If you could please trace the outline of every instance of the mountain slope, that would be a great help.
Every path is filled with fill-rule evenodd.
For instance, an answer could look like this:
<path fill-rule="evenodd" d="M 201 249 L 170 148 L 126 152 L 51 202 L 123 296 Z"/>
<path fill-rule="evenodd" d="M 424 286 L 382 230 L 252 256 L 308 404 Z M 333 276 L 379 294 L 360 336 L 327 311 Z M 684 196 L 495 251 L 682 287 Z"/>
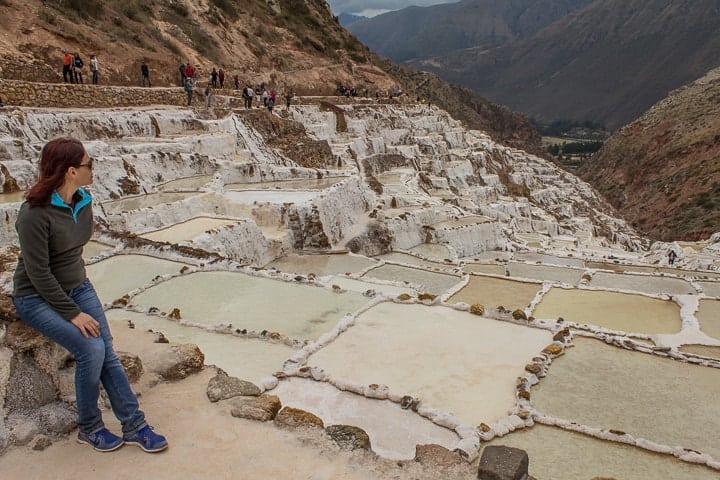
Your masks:
<path fill-rule="evenodd" d="M 347 28 L 372 50 L 399 62 L 445 54 L 451 51 L 471 47 L 490 48 L 529 36 L 570 12 L 587 5 L 593 0 L 511 0 L 500 2 L 496 0 L 465 0 L 457 3 L 444 4 L 427 7 L 409 7 L 350 24 Z"/>
<path fill-rule="evenodd" d="M 693 80 L 719 64 L 720 54 L 720 0 L 595 0 L 585 8 L 570 14 L 529 38 L 490 50 L 479 47 L 416 63 L 421 68 L 434 71 L 447 80 L 465 85 L 494 101 L 547 121 L 561 119 L 591 120 L 616 128 L 632 120 L 673 89 Z"/>
<path fill-rule="evenodd" d="M 695 82 L 674 92 L 654 106 L 638 119 L 615 133 L 592 160 L 583 166 L 579 172 L 581 177 L 593 184 L 630 222 L 653 237 L 663 240 L 680 239 L 690 240 L 707 239 L 712 233 L 720 231 L 720 125 L 720 68 L 714 70 Z"/>

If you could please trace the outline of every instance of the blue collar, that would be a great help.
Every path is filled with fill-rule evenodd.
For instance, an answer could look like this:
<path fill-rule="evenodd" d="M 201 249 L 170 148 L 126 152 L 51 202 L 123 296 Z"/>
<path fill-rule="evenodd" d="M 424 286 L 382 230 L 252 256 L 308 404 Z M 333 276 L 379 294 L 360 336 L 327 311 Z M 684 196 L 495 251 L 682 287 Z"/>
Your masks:
<path fill-rule="evenodd" d="M 65 203 L 59 194 L 55 190 L 53 193 L 51 199 L 51 205 L 57 207 L 63 208 L 67 208 L 71 210 L 73 216 L 73 220 L 77 223 L 77 215 L 80 210 L 84 207 L 91 203 L 92 199 L 91 195 L 87 191 L 82 188 L 78 188 L 76 192 L 81 197 L 79 201 L 73 207 Z"/>

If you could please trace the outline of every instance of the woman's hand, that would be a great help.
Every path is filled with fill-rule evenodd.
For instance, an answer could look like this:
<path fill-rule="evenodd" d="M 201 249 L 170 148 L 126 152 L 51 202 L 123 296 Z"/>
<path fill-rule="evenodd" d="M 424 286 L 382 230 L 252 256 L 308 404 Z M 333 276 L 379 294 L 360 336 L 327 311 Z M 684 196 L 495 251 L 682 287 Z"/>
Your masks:
<path fill-rule="evenodd" d="M 89 338 L 89 334 L 90 335 L 97 338 L 100 334 L 100 327 L 98 322 L 91 316 L 83 312 L 74 317 L 71 321 L 81 332 L 85 338 Z"/>

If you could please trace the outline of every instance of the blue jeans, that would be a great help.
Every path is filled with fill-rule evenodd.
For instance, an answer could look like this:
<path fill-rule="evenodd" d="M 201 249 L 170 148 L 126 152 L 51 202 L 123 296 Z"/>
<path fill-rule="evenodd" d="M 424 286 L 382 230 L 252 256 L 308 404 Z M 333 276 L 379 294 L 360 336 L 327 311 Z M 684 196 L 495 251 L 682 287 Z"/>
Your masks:
<path fill-rule="evenodd" d="M 70 352 L 76 360 L 75 380 L 76 398 L 78 414 L 78 427 L 83 433 L 91 434 L 105 427 L 98 404 L 100 381 L 107 392 L 114 414 L 122 424 L 123 433 L 132 434 L 144 427 L 146 423 L 144 414 L 139 408 L 137 398 L 130 386 L 126 373 L 113 348 L 111 332 L 102 306 L 90 281 L 86 278 L 81 284 L 67 292 L 81 310 L 94 318 L 100 325 L 100 336 L 85 338 L 77 327 L 62 317 L 38 294 L 14 297 L 13 302 L 22 321 L 59 344 Z"/>

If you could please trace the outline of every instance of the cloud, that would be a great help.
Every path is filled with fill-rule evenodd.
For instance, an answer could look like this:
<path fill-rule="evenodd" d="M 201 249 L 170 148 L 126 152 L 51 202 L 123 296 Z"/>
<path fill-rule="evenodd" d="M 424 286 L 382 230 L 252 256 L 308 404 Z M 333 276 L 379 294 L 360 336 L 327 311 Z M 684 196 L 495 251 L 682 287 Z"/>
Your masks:
<path fill-rule="evenodd" d="M 341 13 L 364 14 L 367 16 L 394 10 L 398 10 L 412 5 L 421 6 L 427 6 L 444 3 L 453 3 L 459 0 L 327 0 L 336 15 Z"/>

